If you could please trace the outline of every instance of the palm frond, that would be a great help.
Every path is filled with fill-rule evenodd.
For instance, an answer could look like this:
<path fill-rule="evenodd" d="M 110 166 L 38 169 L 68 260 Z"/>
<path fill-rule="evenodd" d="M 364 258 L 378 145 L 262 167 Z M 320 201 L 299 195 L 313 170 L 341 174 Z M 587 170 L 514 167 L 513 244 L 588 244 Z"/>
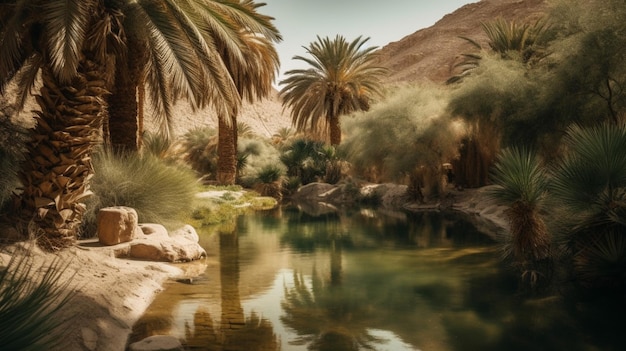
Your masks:
<path fill-rule="evenodd" d="M 536 154 L 524 148 L 509 148 L 502 150 L 492 171 L 492 180 L 498 186 L 489 194 L 504 205 L 511 205 L 515 203 L 522 203 L 534 207 L 538 206 L 545 196 L 547 189 L 547 173 Z"/>
<path fill-rule="evenodd" d="M 69 81 L 76 73 L 80 58 L 81 52 L 89 27 L 91 13 L 96 12 L 95 2 L 90 0 L 68 0 L 64 1 L 51 1 L 43 2 L 41 10 L 42 20 L 49 37 L 47 44 L 49 52 L 50 64 L 55 75 L 65 82 Z"/>
<path fill-rule="evenodd" d="M 24 47 L 26 45 L 24 41 L 26 37 L 30 36 L 30 25 L 25 24 L 23 19 L 30 18 L 28 10 L 28 0 L 17 1 L 9 19 L 4 21 L 1 30 L 3 34 L 0 38 L 0 72 L 4 73 L 0 84 L 0 92 L 4 92 L 4 90 L 9 81 L 11 81 L 29 55 L 28 49 Z"/>
<path fill-rule="evenodd" d="M 626 186 L 626 125 L 619 126 L 604 124 L 600 126 L 589 128 L 583 128 L 576 126 L 569 129 L 564 141 L 567 147 L 568 153 L 553 171 L 555 180 L 552 189 L 559 198 L 573 211 L 581 213 L 594 209 L 597 214 L 608 213 L 615 204 L 621 189 Z"/>
<path fill-rule="evenodd" d="M 4 348 L 15 350 L 32 350 L 51 349 L 62 345 L 64 338 L 60 337 L 61 328 L 70 321 L 59 317 L 55 314 L 68 303 L 75 294 L 69 288 L 72 282 L 71 277 L 63 283 L 59 283 L 61 276 L 68 268 L 70 262 L 65 262 L 57 257 L 47 264 L 44 273 L 40 278 L 32 280 L 33 273 L 36 269 L 45 267 L 35 267 L 31 256 L 27 253 L 18 253 L 13 254 L 6 268 L 0 270 L 0 341 Z"/>

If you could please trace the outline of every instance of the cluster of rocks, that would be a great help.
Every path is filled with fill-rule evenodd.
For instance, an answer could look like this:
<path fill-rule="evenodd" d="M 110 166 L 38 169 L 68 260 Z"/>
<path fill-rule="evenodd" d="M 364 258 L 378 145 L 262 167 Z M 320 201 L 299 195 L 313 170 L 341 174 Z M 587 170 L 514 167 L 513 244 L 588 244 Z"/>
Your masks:
<path fill-rule="evenodd" d="M 190 261 L 206 257 L 206 252 L 199 244 L 199 236 L 191 225 L 186 225 L 177 230 L 170 232 L 162 225 L 150 223 L 138 223 L 138 215 L 134 208 L 122 206 L 104 208 L 99 211 L 97 220 L 98 226 L 97 232 L 98 240 L 101 245 L 114 247 L 115 256 L 154 261 L 179 262 Z"/>

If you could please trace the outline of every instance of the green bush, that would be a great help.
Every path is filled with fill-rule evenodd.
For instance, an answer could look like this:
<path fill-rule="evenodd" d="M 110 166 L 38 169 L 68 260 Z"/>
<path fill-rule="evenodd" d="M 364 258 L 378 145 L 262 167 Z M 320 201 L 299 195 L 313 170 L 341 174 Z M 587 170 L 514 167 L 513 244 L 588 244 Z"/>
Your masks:
<path fill-rule="evenodd" d="M 190 167 L 201 175 L 215 176 L 217 169 L 217 161 L 218 157 L 217 153 L 218 133 L 215 128 L 205 127 L 189 130 L 182 138 L 181 144 L 183 155 L 183 159 Z"/>
<path fill-rule="evenodd" d="M 246 155 L 245 164 L 241 164 L 240 171 L 240 177 L 239 182 L 243 187 L 252 188 L 257 181 L 257 176 L 265 167 L 280 165 L 282 173 L 285 171 L 280 162 L 280 152 L 268 141 L 257 138 L 243 137 L 238 138 L 238 155 Z"/>
<path fill-rule="evenodd" d="M 72 278 L 63 283 L 59 283 L 61 275 L 69 267 L 67 263 L 56 257 L 47 265 L 40 267 L 33 266 L 32 257 L 23 253 L 14 253 L 6 267 L 0 267 L 0 343 L 2 350 L 21 350 L 28 351 L 49 350 L 54 348 L 61 349 L 64 339 L 62 335 L 63 327 L 70 322 L 55 315 L 67 304 L 74 294 L 69 288 Z M 33 273 L 46 266 L 48 267 L 38 279 L 32 279 Z"/>
<path fill-rule="evenodd" d="M 176 165 L 170 165 L 159 159 L 150 155 L 143 156 L 135 154 L 120 156 L 105 151 L 97 154 L 94 159 L 95 176 L 92 180 L 91 188 L 95 195 L 89 203 L 89 211 L 84 221 L 87 229 L 95 224 L 97 211 L 101 208 L 112 206 L 126 206 L 134 208 L 137 212 L 141 222 L 157 222 L 165 225 L 172 224 L 178 224 L 182 217 L 191 211 L 195 194 L 198 189 L 197 181 L 194 174 L 190 169 Z"/>

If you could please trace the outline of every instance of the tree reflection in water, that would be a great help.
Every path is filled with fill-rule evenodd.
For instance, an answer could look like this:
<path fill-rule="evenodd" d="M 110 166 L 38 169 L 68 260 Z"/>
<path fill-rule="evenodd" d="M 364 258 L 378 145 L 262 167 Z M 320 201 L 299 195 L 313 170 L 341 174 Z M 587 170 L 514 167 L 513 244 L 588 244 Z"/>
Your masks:
<path fill-rule="evenodd" d="M 281 321 L 296 332 L 298 337 L 289 344 L 298 345 L 308 345 L 309 350 L 347 351 L 363 349 L 376 350 L 375 345 L 384 344 L 386 340 L 373 336 L 367 329 L 375 318 L 374 313 L 354 292 L 332 283 L 326 283 L 314 267 L 311 277 L 311 284 L 308 286 L 303 275 L 294 271 L 294 287 L 285 287 L 285 297 L 281 305 L 284 312 Z"/>
<path fill-rule="evenodd" d="M 209 312 L 199 308 L 194 314 L 194 327 L 185 322 L 186 349 L 190 350 L 231 351 L 275 351 L 280 350 L 280 343 L 269 321 L 260 317 L 253 312 L 245 318 L 239 292 L 239 239 L 236 229 L 236 223 L 221 226 L 218 230 L 219 242 L 220 276 L 221 290 L 221 322 L 219 326 L 215 326 Z"/>
<path fill-rule="evenodd" d="M 309 287 L 302 273 L 294 271 L 293 287 L 285 286 L 284 299 L 281 305 L 284 311 L 281 321 L 296 332 L 298 337 L 289 343 L 293 345 L 308 345 L 309 350 L 345 351 L 364 349 L 376 349 L 374 345 L 385 343 L 386 340 L 373 336 L 367 329 L 375 318 L 372 309 L 368 307 L 365 295 L 342 285 L 342 257 L 343 247 L 353 247 L 351 235 L 344 229 L 336 213 L 325 213 L 311 216 L 307 214 L 294 220 L 303 221 L 308 225 L 284 233 L 281 241 L 302 252 L 313 252 L 317 246 L 329 251 L 330 265 L 329 279 L 324 279 L 314 266 L 311 278 L 311 283 Z"/>

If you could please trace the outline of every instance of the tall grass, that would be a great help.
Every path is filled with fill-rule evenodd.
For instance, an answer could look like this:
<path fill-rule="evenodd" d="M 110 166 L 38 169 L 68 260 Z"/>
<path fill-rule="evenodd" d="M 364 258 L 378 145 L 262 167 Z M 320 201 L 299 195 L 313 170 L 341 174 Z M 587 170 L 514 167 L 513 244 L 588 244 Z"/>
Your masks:
<path fill-rule="evenodd" d="M 191 211 L 194 197 L 197 190 L 197 181 L 192 170 L 180 165 L 169 164 L 153 156 L 132 154 L 123 156 L 118 156 L 104 150 L 95 156 L 94 160 L 95 176 L 92 181 L 91 188 L 95 195 L 89 205 L 89 212 L 85 220 L 87 228 L 94 225 L 97 212 L 100 208 L 111 206 L 126 206 L 134 208 L 137 212 L 141 222 L 155 222 L 167 225 L 177 225 L 182 217 Z"/>
<path fill-rule="evenodd" d="M 62 349 L 64 339 L 61 335 L 64 326 L 68 324 L 69 320 L 61 318 L 55 314 L 66 305 L 74 295 L 70 287 L 72 280 L 71 278 L 62 283 L 59 282 L 62 274 L 68 267 L 68 263 L 56 257 L 47 265 L 35 267 L 31 256 L 27 253 L 15 252 L 6 267 L 0 267 L 0 348 L 4 350 L 38 351 L 39 350 Z M 35 272 L 46 267 L 42 275 L 38 276 Z"/>

